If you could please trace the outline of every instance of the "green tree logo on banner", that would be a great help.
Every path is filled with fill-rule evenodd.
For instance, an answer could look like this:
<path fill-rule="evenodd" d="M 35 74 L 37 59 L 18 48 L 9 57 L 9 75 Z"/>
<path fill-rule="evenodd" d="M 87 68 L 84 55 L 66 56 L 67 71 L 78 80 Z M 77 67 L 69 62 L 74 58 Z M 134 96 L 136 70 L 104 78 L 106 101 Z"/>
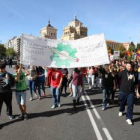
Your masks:
<path fill-rule="evenodd" d="M 78 62 L 79 60 L 79 59 L 75 57 L 76 52 L 77 54 L 77 49 L 73 49 L 70 44 L 65 45 L 61 43 L 59 44 L 58 44 L 56 48 L 50 48 L 53 53 L 52 57 L 51 55 L 51 59 L 53 62 L 54 60 L 57 67 L 66 66 L 66 67 L 70 66 L 71 62 Z"/>

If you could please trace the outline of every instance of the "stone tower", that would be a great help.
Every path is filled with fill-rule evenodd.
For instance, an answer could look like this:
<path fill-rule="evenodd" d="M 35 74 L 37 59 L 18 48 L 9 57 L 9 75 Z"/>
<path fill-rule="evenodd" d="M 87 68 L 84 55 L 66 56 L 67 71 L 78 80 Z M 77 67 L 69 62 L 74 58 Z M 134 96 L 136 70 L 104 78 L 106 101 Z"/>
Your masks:
<path fill-rule="evenodd" d="M 84 27 L 82 22 L 80 22 L 77 18 L 77 17 L 76 15 L 73 21 L 72 19 L 71 23 L 70 21 L 67 27 L 64 27 L 63 32 L 63 34 L 61 38 L 63 40 L 73 40 L 85 37 L 87 36 L 87 31 L 88 31 L 87 27 Z"/>
<path fill-rule="evenodd" d="M 41 29 L 40 34 L 42 38 L 48 38 L 53 39 L 57 39 L 57 29 L 53 27 L 50 23 L 50 19 L 48 22 L 48 25 L 45 27 Z"/>

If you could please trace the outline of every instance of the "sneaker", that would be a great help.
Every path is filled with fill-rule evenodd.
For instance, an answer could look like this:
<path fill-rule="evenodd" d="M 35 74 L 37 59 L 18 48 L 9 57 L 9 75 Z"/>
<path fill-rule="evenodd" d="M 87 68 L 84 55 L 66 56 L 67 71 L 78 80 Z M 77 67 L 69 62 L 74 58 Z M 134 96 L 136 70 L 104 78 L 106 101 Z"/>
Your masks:
<path fill-rule="evenodd" d="M 51 108 L 53 109 L 57 107 L 55 106 L 54 104 Z"/>
<path fill-rule="evenodd" d="M 35 97 L 39 97 L 38 96 L 35 92 Z"/>
<path fill-rule="evenodd" d="M 108 102 L 106 106 L 109 107 L 110 105 Z"/>
<path fill-rule="evenodd" d="M 61 107 L 61 105 L 62 104 L 58 103 L 58 107 Z"/>
<path fill-rule="evenodd" d="M 129 119 L 127 119 L 126 122 L 130 125 L 132 125 L 132 121 Z"/>
<path fill-rule="evenodd" d="M 15 116 L 12 115 L 8 116 L 10 120 L 14 119 L 14 117 Z"/>
<path fill-rule="evenodd" d="M 19 117 L 18 115 L 18 119 L 24 120 L 24 115 L 22 113 Z"/>
<path fill-rule="evenodd" d="M 102 111 L 106 110 L 106 107 L 104 105 L 102 108 Z"/>
<path fill-rule="evenodd" d="M 24 114 L 24 120 L 28 120 L 28 115 L 26 114 Z"/>
<path fill-rule="evenodd" d="M 70 94 L 69 97 L 72 97 L 72 94 Z"/>
<path fill-rule="evenodd" d="M 45 92 L 43 95 L 44 96 L 46 96 Z"/>
<path fill-rule="evenodd" d="M 118 115 L 119 117 L 123 116 L 123 112 L 119 112 Z"/>
<path fill-rule="evenodd" d="M 41 97 L 39 97 L 38 100 L 41 100 Z"/>
<path fill-rule="evenodd" d="M 32 98 L 31 97 L 29 101 L 32 101 L 34 99 Z"/>

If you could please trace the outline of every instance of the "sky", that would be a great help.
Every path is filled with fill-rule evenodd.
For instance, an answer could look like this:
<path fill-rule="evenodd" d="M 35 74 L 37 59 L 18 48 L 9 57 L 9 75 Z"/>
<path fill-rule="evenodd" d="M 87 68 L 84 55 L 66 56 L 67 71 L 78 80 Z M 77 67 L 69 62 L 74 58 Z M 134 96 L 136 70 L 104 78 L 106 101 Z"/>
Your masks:
<path fill-rule="evenodd" d="M 23 33 L 26 34 L 30 34 L 34 36 L 40 36 L 40 29 L 48 25 L 48 19 L 53 27 L 57 28 L 57 38 L 60 39 L 63 33 L 63 28 L 68 25 L 69 22 L 73 20 L 76 14 L 78 20 L 82 22 L 84 26 L 88 27 L 88 35 L 91 35 L 101 33 L 105 33 L 105 38 L 109 40 L 113 40 L 119 42 L 128 42 L 132 41 L 136 43 L 140 42 L 140 0 L 0 0 L 0 43 L 6 43 L 7 41 L 15 36 L 19 36 Z"/>

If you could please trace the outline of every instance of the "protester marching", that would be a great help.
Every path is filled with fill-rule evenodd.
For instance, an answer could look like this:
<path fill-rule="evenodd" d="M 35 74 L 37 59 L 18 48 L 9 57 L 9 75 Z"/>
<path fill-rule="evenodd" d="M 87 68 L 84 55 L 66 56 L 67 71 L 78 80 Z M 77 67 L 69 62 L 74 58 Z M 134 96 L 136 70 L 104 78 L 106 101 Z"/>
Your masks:
<path fill-rule="evenodd" d="M 98 39 L 98 35 L 87 39 L 97 39 L 96 44 L 92 45 L 92 43 L 86 44 L 86 45 L 90 52 L 83 47 L 86 47 L 82 44 L 76 51 L 74 44 L 78 44 L 83 43 L 85 39 L 78 42 L 71 43 L 71 48 L 67 50 L 70 54 L 75 53 L 71 56 L 65 53 L 64 54 L 63 45 L 60 52 L 55 48 L 49 46 L 50 57 L 45 62 L 45 54 L 36 49 L 35 51 L 32 45 L 27 49 L 31 51 L 29 51 L 24 57 L 22 53 L 20 62 L 21 64 L 14 66 L 15 74 L 12 75 L 6 71 L 6 65 L 1 63 L 0 66 L 0 113 L 1 111 L 3 102 L 5 102 L 7 109 L 7 114 L 9 117 L 9 119 L 14 119 L 12 112 L 12 92 L 11 88 L 15 83 L 16 97 L 17 103 L 19 107 L 21 114 L 17 117 L 22 120 L 26 120 L 30 119 L 27 113 L 28 106 L 26 106 L 27 99 L 26 94 L 27 89 L 26 78 L 28 81 L 28 85 L 30 93 L 29 101 L 34 101 L 36 98 L 41 101 L 41 99 L 47 95 L 45 88 L 50 88 L 52 96 L 52 109 L 59 107 L 62 107 L 61 97 L 68 92 L 67 86 L 69 87 L 70 93 L 67 97 L 72 97 L 73 108 L 72 111 L 74 113 L 78 112 L 77 106 L 78 106 L 82 96 L 84 96 L 87 90 L 87 84 L 90 91 L 97 90 L 102 91 L 101 100 L 102 98 L 102 105 L 101 110 L 103 111 L 107 110 L 110 104 L 115 104 L 114 99 L 115 93 L 119 91 L 118 102 L 118 108 L 119 106 L 118 115 L 119 117 L 123 116 L 125 109 L 125 105 L 127 105 L 126 121 L 129 125 L 133 125 L 133 110 L 135 102 L 135 99 L 140 97 L 139 90 L 140 92 L 140 71 L 139 69 L 140 59 L 129 61 L 125 59 L 121 59 L 117 60 L 109 61 L 107 52 L 106 47 L 104 43 L 104 36 L 101 35 L 102 39 Z M 95 56 L 95 52 L 100 50 L 102 46 L 106 50 L 103 54 L 99 54 L 99 56 Z M 27 48 L 23 45 L 21 49 L 25 54 Z M 35 55 L 39 55 L 42 53 L 42 57 L 37 60 Z M 30 64 L 25 69 L 24 65 Z M 27 40 L 23 38 L 26 43 Z M 81 53 L 77 54 L 79 50 Z M 29 59 L 25 60 L 27 56 Z M 34 50 L 34 54 L 33 53 L 31 50 Z M 37 47 L 40 45 L 34 45 Z M 46 64 L 50 64 L 47 67 Z M 94 64 L 91 63 L 94 62 Z"/>

